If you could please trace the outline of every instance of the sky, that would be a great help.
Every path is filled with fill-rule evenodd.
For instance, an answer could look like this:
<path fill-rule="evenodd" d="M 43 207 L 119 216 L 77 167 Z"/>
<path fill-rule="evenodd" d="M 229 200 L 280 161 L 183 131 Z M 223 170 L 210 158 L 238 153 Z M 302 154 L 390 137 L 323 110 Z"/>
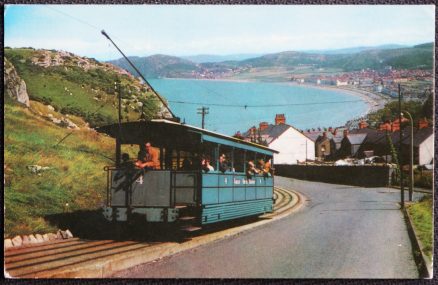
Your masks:
<path fill-rule="evenodd" d="M 389 44 L 412 45 L 435 41 L 435 5 L 334 5 L 326 6 L 318 5 L 310 6 L 300 5 L 282 6 L 192 5 L 7 5 L 4 14 L 4 46 L 15 47 L 28 47 L 62 50 L 104 61 L 121 57 L 117 51 L 100 32 L 103 28 L 128 56 L 146 56 L 154 54 L 165 54 L 179 56 L 206 54 L 226 55 L 248 53 L 264 54 L 283 51 L 322 50 Z"/>

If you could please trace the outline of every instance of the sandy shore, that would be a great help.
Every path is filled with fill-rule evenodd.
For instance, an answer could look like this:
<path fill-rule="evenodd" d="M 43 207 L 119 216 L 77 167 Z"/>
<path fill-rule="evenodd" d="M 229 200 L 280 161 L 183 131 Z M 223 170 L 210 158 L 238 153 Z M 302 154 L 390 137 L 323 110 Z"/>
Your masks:
<path fill-rule="evenodd" d="M 304 84 L 292 83 L 285 83 L 293 86 L 300 86 L 308 88 L 312 88 L 326 90 L 330 90 L 343 93 L 360 98 L 367 103 L 368 106 L 367 111 L 362 115 L 364 116 L 368 114 L 376 111 L 383 108 L 388 101 L 389 103 L 389 99 L 377 94 L 370 92 L 349 87 L 343 87 L 320 85 Z"/>

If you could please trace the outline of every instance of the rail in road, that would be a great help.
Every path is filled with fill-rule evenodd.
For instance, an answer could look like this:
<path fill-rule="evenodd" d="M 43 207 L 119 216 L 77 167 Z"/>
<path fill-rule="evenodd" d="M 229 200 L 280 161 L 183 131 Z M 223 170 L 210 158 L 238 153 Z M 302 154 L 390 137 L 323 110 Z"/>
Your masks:
<path fill-rule="evenodd" d="M 5 271 L 10 277 L 21 278 L 49 278 L 94 277 L 104 277 L 113 272 L 146 262 L 141 255 L 154 253 L 150 256 L 158 258 L 194 247 L 190 242 L 183 242 L 182 244 L 167 242 L 116 241 L 112 240 L 86 240 L 78 238 L 73 238 L 38 244 L 30 247 L 12 248 L 5 251 L 4 257 Z M 274 188 L 275 197 L 274 212 L 263 216 L 265 218 L 272 218 L 276 216 L 285 214 L 300 197 L 288 190 L 280 188 Z M 226 230 L 218 232 L 204 242 L 209 242 L 219 238 L 222 232 L 222 236 L 229 234 Z M 202 231 L 198 238 L 202 239 Z"/>

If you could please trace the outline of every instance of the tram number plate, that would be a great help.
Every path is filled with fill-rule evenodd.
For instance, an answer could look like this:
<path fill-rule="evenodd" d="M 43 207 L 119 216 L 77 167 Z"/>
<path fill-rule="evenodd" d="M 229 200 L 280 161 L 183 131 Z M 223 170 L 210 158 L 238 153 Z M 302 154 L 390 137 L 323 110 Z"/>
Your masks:
<path fill-rule="evenodd" d="M 234 179 L 234 184 L 240 185 L 241 184 L 241 180 L 239 179 Z"/>

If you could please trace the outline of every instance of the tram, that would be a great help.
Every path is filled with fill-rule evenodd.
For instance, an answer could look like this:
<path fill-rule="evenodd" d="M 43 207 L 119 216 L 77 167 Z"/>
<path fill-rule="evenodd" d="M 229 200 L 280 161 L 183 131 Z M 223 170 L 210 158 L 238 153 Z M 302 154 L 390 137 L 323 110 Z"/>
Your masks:
<path fill-rule="evenodd" d="M 190 221 L 186 229 L 200 229 L 204 225 L 251 216 L 256 216 L 273 211 L 273 193 L 274 177 L 270 174 L 255 174 L 249 177 L 247 173 L 247 162 L 260 160 L 273 162 L 273 154 L 278 152 L 267 147 L 185 124 L 165 119 L 157 119 L 149 121 L 127 122 L 100 127 L 98 130 L 116 139 L 116 165 L 104 168 L 107 172 L 107 197 L 104 212 L 105 218 L 110 221 L 128 222 L 135 217 L 147 222 L 178 223 L 182 221 Z M 148 141 L 159 154 L 159 169 L 143 169 L 135 168 L 127 171 L 121 160 L 121 150 L 124 145 L 141 148 Z M 203 170 L 195 162 L 203 157 L 208 157 L 212 167 L 209 171 Z M 227 158 L 228 168 L 220 170 L 219 155 Z M 192 166 L 186 163 L 192 160 Z"/>

